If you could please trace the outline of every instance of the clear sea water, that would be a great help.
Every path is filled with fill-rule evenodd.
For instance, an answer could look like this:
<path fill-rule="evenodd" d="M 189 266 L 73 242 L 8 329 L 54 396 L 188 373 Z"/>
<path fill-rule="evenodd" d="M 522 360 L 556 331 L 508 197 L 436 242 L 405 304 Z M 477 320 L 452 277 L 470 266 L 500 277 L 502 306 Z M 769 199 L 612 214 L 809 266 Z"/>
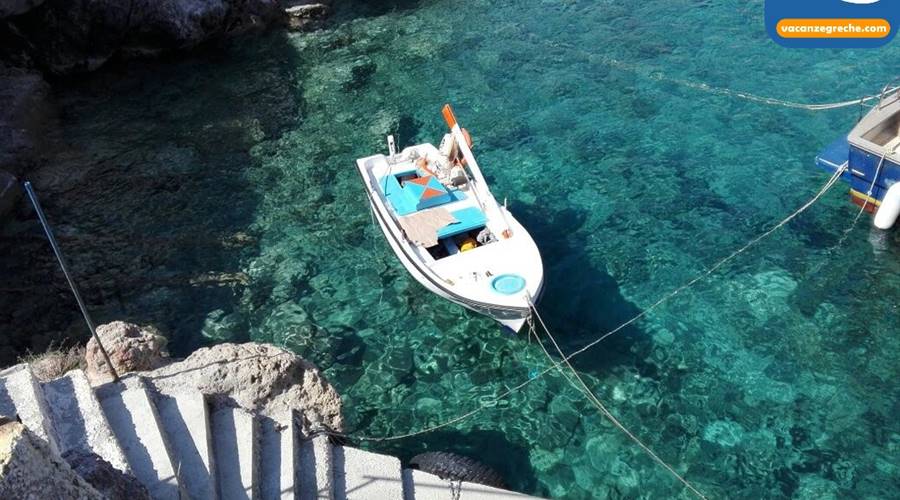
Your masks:
<path fill-rule="evenodd" d="M 397 134 L 402 144 L 439 140 L 444 130 L 438 109 L 448 101 L 475 137 L 475 150 L 498 198 L 503 198 L 540 244 L 548 287 L 539 309 L 568 352 L 622 323 L 809 200 L 828 177 L 811 166 L 818 150 L 856 123 L 858 108 L 814 112 L 764 105 L 678 84 L 683 80 L 801 102 L 835 102 L 875 92 L 894 75 L 900 44 L 867 51 L 790 50 L 777 47 L 764 32 L 762 2 L 732 0 L 544 1 L 432 1 L 342 5 L 330 27 L 319 32 L 246 38 L 175 60 L 118 66 L 59 87 L 65 151 L 42 176 L 48 207 L 101 319 L 122 318 L 156 324 L 170 335 L 176 355 L 219 341 L 252 339 L 284 345 L 318 364 L 344 397 L 348 431 L 372 437 L 405 433 L 448 420 L 548 365 L 538 346 L 501 332 L 496 324 L 431 295 L 407 276 L 372 223 L 353 160 L 382 149 L 386 133 Z M 575 359 L 576 366 L 620 420 L 711 498 L 900 498 L 900 325 L 900 232 L 878 233 L 865 216 L 838 247 L 856 212 L 843 183 L 783 230 L 640 321 Z M 555 373 L 474 417 L 430 435 L 366 446 L 407 459 L 427 449 L 473 455 L 503 473 L 512 489 L 557 498 L 687 498 L 688 493 L 608 423 Z M 188 286 L 188 279 L 227 272 L 239 282 L 230 286 Z M 62 328 L 78 316 L 69 312 L 45 316 Z"/>

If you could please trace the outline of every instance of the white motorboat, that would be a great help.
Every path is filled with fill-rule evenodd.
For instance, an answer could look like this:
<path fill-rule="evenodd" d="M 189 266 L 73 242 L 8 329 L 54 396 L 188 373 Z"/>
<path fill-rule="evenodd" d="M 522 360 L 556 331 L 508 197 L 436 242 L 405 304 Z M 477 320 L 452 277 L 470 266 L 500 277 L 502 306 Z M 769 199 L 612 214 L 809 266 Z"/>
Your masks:
<path fill-rule="evenodd" d="M 539 299 L 543 283 L 543 267 L 539 250 L 528 232 L 492 194 L 472 153 L 470 135 L 458 124 L 450 105 L 443 107 L 444 118 L 450 130 L 438 147 L 428 143 L 408 147 L 397 153 L 393 137 L 388 137 L 388 155 L 380 154 L 358 159 L 357 164 L 375 217 L 396 256 L 415 279 L 432 292 L 476 312 L 487 315 L 517 333 L 530 316 L 531 306 Z"/>

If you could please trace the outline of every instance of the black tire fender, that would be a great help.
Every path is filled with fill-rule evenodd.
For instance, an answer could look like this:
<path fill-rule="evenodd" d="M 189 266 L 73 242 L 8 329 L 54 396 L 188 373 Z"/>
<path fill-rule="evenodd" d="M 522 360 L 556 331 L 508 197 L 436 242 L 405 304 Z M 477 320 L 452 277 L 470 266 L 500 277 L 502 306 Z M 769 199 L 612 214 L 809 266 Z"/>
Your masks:
<path fill-rule="evenodd" d="M 410 461 L 410 467 L 433 474 L 448 480 L 470 482 L 503 489 L 507 488 L 502 476 L 493 469 L 471 458 L 448 452 L 426 452 L 413 457 Z"/>

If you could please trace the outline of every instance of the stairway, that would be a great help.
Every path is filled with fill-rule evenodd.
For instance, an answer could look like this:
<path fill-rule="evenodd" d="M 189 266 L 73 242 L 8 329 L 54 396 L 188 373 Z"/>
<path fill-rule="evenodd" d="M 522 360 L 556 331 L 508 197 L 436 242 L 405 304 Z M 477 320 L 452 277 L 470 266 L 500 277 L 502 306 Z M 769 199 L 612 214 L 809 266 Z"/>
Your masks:
<path fill-rule="evenodd" d="M 326 436 L 302 437 L 297 421 L 301 416 L 290 410 L 275 416 L 260 416 L 238 407 L 212 405 L 200 392 L 185 387 L 175 394 L 163 394 L 149 381 L 136 374 L 126 375 L 120 383 L 91 388 L 84 373 L 76 369 L 57 379 L 41 385 L 25 363 L 0 371 L 0 415 L 18 419 L 60 455 L 70 450 L 95 453 L 120 470 L 133 474 L 147 489 L 154 499 L 176 499 L 354 500 L 358 499 L 437 500 L 490 498 L 500 500 L 527 496 L 470 483 L 452 483 L 421 471 L 403 470 L 398 459 L 345 446 L 333 446 Z"/>

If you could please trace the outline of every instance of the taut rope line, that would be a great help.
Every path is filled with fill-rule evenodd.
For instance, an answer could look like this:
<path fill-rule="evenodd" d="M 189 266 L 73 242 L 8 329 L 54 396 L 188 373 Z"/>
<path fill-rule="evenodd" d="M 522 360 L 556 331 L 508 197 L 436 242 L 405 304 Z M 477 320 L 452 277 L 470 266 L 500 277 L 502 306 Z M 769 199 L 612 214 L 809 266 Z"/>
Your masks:
<path fill-rule="evenodd" d="M 699 498 L 706 500 L 706 496 L 702 493 L 659 456 L 647 445 L 628 429 L 612 414 L 587 385 L 574 367 L 570 363 L 541 317 L 530 297 L 528 297 L 531 310 L 559 355 L 578 383 L 573 382 L 565 373 L 559 363 L 555 363 L 551 355 L 544 346 L 542 341 L 538 338 L 538 342 L 550 362 L 559 369 L 560 373 L 578 390 L 582 392 L 595 407 L 616 427 L 621 431 L 655 461 Z"/>
<path fill-rule="evenodd" d="M 473 410 L 441 423 L 420 430 L 402 434 L 384 437 L 362 436 L 354 436 L 344 433 L 332 432 L 333 435 L 359 441 L 381 442 L 398 440 L 425 434 L 454 424 L 467 419 L 487 408 L 493 406 L 499 401 L 516 392 L 550 372 L 559 368 L 560 363 L 565 362 L 593 347 L 607 338 L 639 320 L 663 304 L 710 275 L 720 268 L 782 227 L 805 211 L 816 202 L 840 180 L 842 174 L 847 170 L 847 165 L 836 170 L 833 175 L 811 199 L 770 229 L 753 239 L 742 247 L 720 260 L 698 276 L 664 296 L 656 302 L 633 317 L 585 346 L 562 358 L 562 362 L 557 362 L 521 383 L 497 394 L 489 403 L 481 403 Z"/>
<path fill-rule="evenodd" d="M 703 82 L 692 81 L 669 76 L 661 71 L 648 70 L 636 64 L 592 53 L 566 43 L 552 43 L 551 45 L 580 53 L 592 62 L 597 62 L 612 67 L 644 75 L 654 81 L 668 82 L 709 93 L 737 98 L 769 105 L 814 111 L 837 109 L 866 103 L 880 98 L 884 95 L 890 94 L 900 89 L 899 85 L 872 95 L 867 95 L 854 99 L 829 103 L 801 103 L 775 98 L 762 96 L 747 92 L 739 91 L 723 87 L 716 87 Z"/>

